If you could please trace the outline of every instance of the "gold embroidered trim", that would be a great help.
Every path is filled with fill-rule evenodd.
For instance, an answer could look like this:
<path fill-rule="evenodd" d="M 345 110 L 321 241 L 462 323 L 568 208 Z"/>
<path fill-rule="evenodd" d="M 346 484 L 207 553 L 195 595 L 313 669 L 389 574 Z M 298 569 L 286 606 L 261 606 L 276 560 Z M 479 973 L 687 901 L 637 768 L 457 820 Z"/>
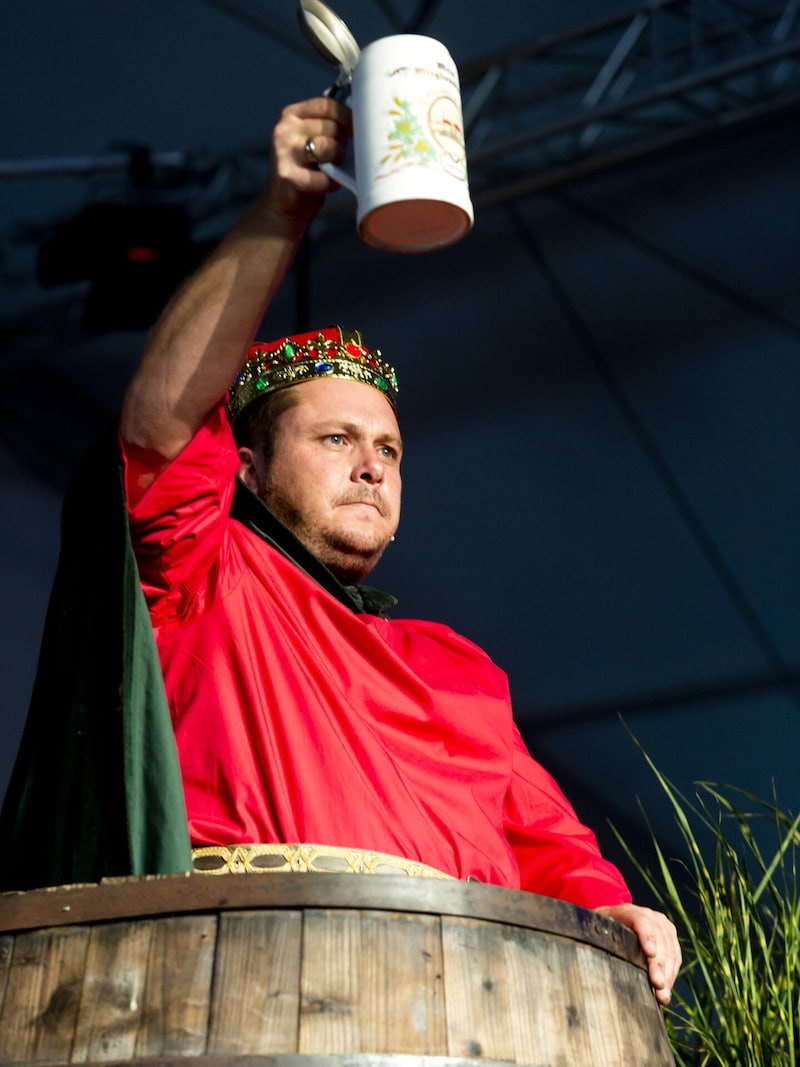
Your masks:
<path fill-rule="evenodd" d="M 452 876 L 419 862 L 378 852 L 356 849 L 295 843 L 289 844 L 246 844 L 226 846 L 205 846 L 192 849 L 193 869 L 196 873 L 216 875 L 297 872 L 405 875 L 450 880 Z"/>

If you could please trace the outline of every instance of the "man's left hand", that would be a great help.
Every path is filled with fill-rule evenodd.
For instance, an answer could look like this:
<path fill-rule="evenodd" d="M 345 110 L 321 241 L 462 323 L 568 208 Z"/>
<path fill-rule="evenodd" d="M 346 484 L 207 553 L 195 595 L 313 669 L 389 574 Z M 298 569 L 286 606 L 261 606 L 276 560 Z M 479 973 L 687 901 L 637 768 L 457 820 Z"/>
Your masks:
<path fill-rule="evenodd" d="M 678 975 L 682 957 L 675 926 L 665 915 L 645 907 L 629 904 L 602 906 L 594 910 L 616 920 L 629 928 L 637 935 L 642 949 L 647 959 L 649 978 L 657 999 L 662 1005 L 670 1003 L 672 987 Z"/>

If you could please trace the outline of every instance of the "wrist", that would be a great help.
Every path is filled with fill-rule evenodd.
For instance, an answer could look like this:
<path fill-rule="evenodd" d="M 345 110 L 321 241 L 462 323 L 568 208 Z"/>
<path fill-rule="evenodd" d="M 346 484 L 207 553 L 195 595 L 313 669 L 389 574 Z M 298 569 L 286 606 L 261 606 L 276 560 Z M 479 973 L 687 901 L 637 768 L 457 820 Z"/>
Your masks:
<path fill-rule="evenodd" d="M 254 201 L 242 219 L 243 224 L 252 232 L 262 237 L 275 237 L 280 239 L 299 240 L 303 235 L 309 223 L 321 206 L 316 202 L 304 211 L 296 203 L 287 208 L 268 188 Z"/>

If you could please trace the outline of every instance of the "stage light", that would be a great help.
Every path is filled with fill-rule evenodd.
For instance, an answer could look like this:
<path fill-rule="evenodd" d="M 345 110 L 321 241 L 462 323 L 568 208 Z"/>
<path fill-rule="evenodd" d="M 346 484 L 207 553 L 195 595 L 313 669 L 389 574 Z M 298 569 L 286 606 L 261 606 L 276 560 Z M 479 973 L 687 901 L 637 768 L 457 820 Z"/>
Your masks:
<path fill-rule="evenodd" d="M 105 203 L 90 205 L 76 218 L 63 225 L 40 249 L 37 267 L 39 283 L 47 287 L 89 280 L 90 286 L 83 310 L 83 324 L 88 330 L 103 331 L 147 328 L 152 324 L 176 287 L 199 261 L 200 253 L 191 240 L 191 221 L 187 210 L 180 205 L 146 203 L 126 204 Z"/>

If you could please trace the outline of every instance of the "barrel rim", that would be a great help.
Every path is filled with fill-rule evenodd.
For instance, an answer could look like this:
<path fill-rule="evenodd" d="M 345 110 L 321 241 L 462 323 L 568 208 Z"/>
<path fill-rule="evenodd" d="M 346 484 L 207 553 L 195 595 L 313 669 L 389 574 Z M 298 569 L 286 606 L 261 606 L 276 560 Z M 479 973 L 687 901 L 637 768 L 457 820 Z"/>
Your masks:
<path fill-rule="evenodd" d="M 372 910 L 440 915 L 496 922 L 582 942 L 646 970 L 646 962 L 634 932 L 609 917 L 561 900 L 487 884 L 389 875 L 340 874 L 303 872 L 212 876 L 192 873 L 109 878 L 97 883 L 59 886 L 0 894 L 0 935 L 36 929 L 194 913 L 251 910 L 329 909 Z"/>
<path fill-rule="evenodd" d="M 381 1053 L 261 1053 L 158 1057 L 156 1067 L 516 1067 L 515 1063 L 505 1060 L 431 1054 Z M 103 1061 L 117 1067 L 152 1067 L 153 1059 L 129 1059 L 121 1061 Z M 84 1067 L 92 1067 L 91 1060 Z"/>

